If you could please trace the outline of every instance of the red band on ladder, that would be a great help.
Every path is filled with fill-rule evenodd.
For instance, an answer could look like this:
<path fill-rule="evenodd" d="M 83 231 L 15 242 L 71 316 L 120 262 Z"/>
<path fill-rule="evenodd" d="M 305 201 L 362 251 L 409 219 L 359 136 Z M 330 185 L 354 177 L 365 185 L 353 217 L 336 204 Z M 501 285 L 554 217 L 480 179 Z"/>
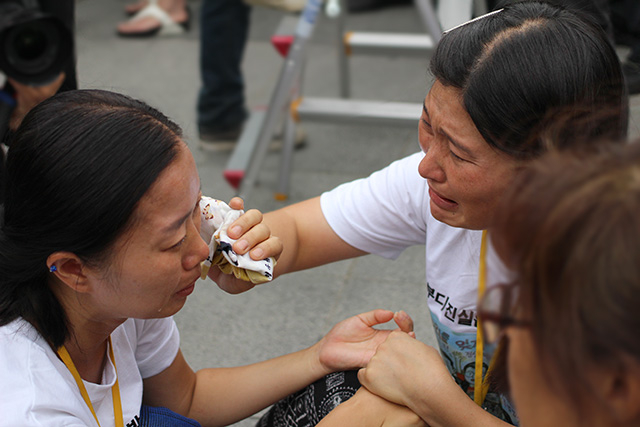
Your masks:
<path fill-rule="evenodd" d="M 276 50 L 284 57 L 287 57 L 290 48 L 293 43 L 294 39 L 294 35 L 275 35 L 271 37 L 271 41 Z"/>

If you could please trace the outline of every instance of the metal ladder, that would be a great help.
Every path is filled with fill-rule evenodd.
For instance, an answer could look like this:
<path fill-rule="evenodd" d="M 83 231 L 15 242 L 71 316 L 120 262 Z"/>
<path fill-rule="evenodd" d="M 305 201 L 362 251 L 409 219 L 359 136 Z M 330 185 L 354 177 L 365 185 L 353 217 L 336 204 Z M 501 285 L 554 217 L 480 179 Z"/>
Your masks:
<path fill-rule="evenodd" d="M 309 98 L 300 96 L 306 49 L 321 12 L 323 0 L 309 0 L 299 17 L 288 15 L 284 17 L 272 40 L 277 49 L 286 57 L 266 110 L 253 111 L 223 173 L 226 180 L 238 191 L 238 195 L 246 199 L 255 184 L 276 127 L 284 117 L 283 143 L 276 199 L 285 201 L 288 196 L 291 167 L 293 155 L 296 122 L 304 120 L 376 124 L 381 125 L 415 125 L 422 108 L 421 104 L 377 101 L 368 101 L 348 99 L 350 95 L 350 81 L 347 57 L 354 53 L 384 54 L 395 53 L 424 55 L 429 53 L 439 41 L 442 31 L 436 14 L 429 0 L 413 0 L 428 34 L 403 34 L 344 32 L 344 17 L 340 0 L 327 0 L 326 15 L 336 18 L 339 34 L 345 34 L 339 39 L 338 56 L 340 79 L 340 98 Z M 457 1 L 471 4 L 472 0 L 441 0 L 454 8 Z"/>

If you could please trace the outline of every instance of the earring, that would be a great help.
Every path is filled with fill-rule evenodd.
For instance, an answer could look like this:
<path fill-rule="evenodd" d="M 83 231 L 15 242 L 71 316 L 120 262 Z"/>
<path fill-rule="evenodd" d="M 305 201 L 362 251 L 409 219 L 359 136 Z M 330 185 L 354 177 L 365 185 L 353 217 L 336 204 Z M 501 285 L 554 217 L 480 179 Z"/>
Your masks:
<path fill-rule="evenodd" d="M 55 264 L 53 266 L 52 264 L 49 268 L 49 271 L 52 273 L 58 270 L 57 269 L 57 268 Z"/>

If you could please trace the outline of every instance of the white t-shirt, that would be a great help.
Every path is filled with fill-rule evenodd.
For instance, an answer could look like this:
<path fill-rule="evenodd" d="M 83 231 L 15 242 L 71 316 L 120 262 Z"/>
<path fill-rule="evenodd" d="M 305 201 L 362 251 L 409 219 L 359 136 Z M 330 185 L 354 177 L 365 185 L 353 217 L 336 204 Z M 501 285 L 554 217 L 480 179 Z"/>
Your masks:
<path fill-rule="evenodd" d="M 90 410 L 84 401 L 72 374 L 36 330 L 26 321 L 19 319 L 0 328 L 0 426 L 65 426 L 97 426 L 96 422 Z M 168 368 L 175 358 L 179 348 L 179 334 L 173 318 L 142 320 L 128 319 L 111 334 L 118 377 L 125 426 L 137 426 L 142 402 L 142 380 L 155 375 Z M 115 381 L 116 375 L 112 362 L 107 361 L 100 384 L 84 382 L 102 427 L 115 426 L 111 387 Z"/>
<path fill-rule="evenodd" d="M 426 245 L 426 276 L 428 305 L 442 356 L 457 383 L 473 398 L 477 323 L 478 275 L 482 231 L 455 228 L 438 221 L 431 215 L 427 181 L 418 174 L 418 165 L 425 154 L 420 152 L 397 161 L 365 178 L 344 184 L 321 195 L 321 205 L 324 216 L 334 231 L 346 242 L 360 250 L 393 259 L 397 258 L 403 250 L 412 245 Z M 485 402 L 490 412 L 503 419 L 513 420 L 513 410 L 504 397 L 490 392 Z M 485 351 L 484 362 L 488 368 L 492 351 Z"/>

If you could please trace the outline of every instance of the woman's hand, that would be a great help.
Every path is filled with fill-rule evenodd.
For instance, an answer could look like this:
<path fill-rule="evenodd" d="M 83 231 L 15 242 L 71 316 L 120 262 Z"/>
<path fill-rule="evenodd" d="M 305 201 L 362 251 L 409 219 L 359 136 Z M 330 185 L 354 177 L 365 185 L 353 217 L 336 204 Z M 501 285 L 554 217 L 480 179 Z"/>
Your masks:
<path fill-rule="evenodd" d="M 263 215 L 260 211 L 253 209 L 246 212 L 233 223 L 231 225 L 227 231 L 230 238 L 238 240 L 233 244 L 233 249 L 236 253 L 241 255 L 249 252 L 251 258 L 255 260 L 261 260 L 266 258 L 273 257 L 277 260 L 282 252 L 283 248 L 282 243 L 278 237 L 272 236 L 269 227 L 262 222 Z M 219 269 L 212 266 L 208 274 L 209 278 L 216 282 L 221 289 L 231 294 L 237 294 L 246 291 L 256 286 L 252 283 L 235 278 L 232 274 L 223 274 Z M 229 206 L 238 210 L 244 209 L 244 202 L 240 197 L 235 197 L 229 202 Z"/>
<path fill-rule="evenodd" d="M 461 390 L 456 384 L 444 363 L 438 351 L 434 348 L 421 342 L 402 332 L 393 332 L 387 338 L 385 342 L 379 345 L 376 353 L 365 367 L 359 371 L 358 378 L 362 385 L 374 393 L 392 402 L 415 409 L 417 401 L 431 402 L 434 394 L 443 393 L 447 390 L 457 392 Z"/>
<path fill-rule="evenodd" d="M 325 427 L 350 425 L 384 427 L 424 427 L 428 425 L 417 415 L 408 408 L 390 402 L 370 392 L 366 388 L 361 387 L 354 396 L 340 405 L 328 414 L 318 425 L 318 427 Z"/>
<path fill-rule="evenodd" d="M 408 336 L 413 333 L 413 320 L 403 311 L 396 313 L 386 310 L 379 309 L 351 317 L 337 324 L 314 346 L 321 366 L 326 374 L 333 372 L 363 367 L 367 364 L 380 344 L 385 340 L 392 330 L 379 330 L 374 328 L 375 325 L 382 324 L 394 319 L 399 328 Z"/>

